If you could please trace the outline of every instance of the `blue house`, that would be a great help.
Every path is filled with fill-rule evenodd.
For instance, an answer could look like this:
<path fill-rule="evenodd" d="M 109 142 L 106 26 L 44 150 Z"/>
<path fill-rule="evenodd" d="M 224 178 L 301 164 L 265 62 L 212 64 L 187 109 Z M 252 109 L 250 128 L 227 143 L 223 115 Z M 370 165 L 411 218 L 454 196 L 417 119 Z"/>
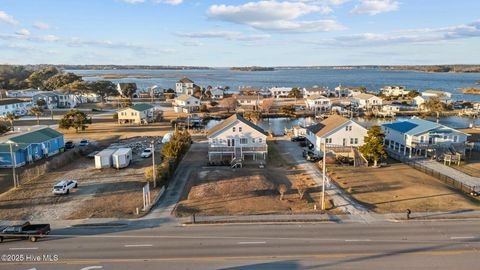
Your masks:
<path fill-rule="evenodd" d="M 42 128 L 36 130 L 13 135 L 3 139 L 0 143 L 0 167 L 5 168 L 10 168 L 14 165 L 16 167 L 20 167 L 28 163 L 31 163 L 37 160 L 57 154 L 64 149 L 64 135 L 61 133 L 50 128 Z M 12 162 L 12 152 L 14 158 Z"/>

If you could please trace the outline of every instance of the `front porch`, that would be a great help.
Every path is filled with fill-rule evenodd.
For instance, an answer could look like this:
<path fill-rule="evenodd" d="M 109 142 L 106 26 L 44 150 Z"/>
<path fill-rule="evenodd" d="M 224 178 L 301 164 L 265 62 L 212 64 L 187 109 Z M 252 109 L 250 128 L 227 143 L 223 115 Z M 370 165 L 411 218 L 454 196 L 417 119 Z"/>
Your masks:
<path fill-rule="evenodd" d="M 409 158 L 426 157 L 430 156 L 436 158 L 440 158 L 446 154 L 455 154 L 460 153 L 463 157 L 466 153 L 466 150 L 471 148 L 468 143 L 454 143 L 442 144 L 420 143 L 414 142 L 408 145 L 403 144 L 392 140 L 385 140 L 385 145 L 389 151 L 393 151 Z"/>
<path fill-rule="evenodd" d="M 224 160 L 231 161 L 237 159 L 243 161 L 261 161 L 263 164 L 266 160 L 268 151 L 268 147 L 266 146 L 254 147 L 244 147 L 240 146 L 228 147 L 219 147 L 209 146 L 208 151 L 209 162 L 213 162 L 226 161 Z"/>

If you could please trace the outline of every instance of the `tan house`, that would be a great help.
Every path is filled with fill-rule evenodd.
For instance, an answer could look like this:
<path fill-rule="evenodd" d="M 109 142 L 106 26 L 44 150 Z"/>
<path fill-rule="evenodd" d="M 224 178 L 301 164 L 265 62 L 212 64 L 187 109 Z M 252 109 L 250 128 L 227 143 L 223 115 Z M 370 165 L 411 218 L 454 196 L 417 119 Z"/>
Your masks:
<path fill-rule="evenodd" d="M 154 106 L 147 104 L 137 104 L 132 106 L 122 109 L 118 111 L 118 124 L 147 124 L 154 121 Z"/>

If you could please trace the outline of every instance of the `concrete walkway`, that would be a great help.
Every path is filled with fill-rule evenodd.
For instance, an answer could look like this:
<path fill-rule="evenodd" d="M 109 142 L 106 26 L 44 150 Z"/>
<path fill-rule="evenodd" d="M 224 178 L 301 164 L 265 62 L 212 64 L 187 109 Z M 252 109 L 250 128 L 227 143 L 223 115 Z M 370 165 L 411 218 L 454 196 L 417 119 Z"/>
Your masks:
<path fill-rule="evenodd" d="M 370 214 L 366 208 L 356 202 L 341 189 L 339 188 L 327 177 L 326 193 L 333 202 L 335 206 L 341 209 L 344 213 L 355 215 L 351 218 L 368 223 L 375 222 L 376 218 Z M 323 176 L 320 170 L 315 164 L 305 160 L 302 154 L 303 149 L 296 143 L 291 141 L 286 137 L 282 137 L 277 139 L 279 142 L 278 147 L 283 150 L 284 154 L 288 154 L 295 161 L 296 165 L 311 175 L 318 185 L 322 185 Z"/>
<path fill-rule="evenodd" d="M 480 177 L 474 177 L 450 167 L 440 163 L 434 160 L 426 159 L 419 159 L 415 161 L 415 162 L 437 172 L 441 174 L 445 175 L 471 187 L 475 187 L 475 190 L 480 190 Z"/>

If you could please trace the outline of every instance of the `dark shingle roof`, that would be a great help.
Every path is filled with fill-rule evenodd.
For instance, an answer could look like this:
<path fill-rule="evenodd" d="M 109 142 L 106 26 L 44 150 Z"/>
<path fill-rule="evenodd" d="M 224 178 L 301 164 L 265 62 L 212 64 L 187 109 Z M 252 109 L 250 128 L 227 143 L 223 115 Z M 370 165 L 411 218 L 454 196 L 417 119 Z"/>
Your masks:
<path fill-rule="evenodd" d="M 238 120 L 239 121 L 244 123 L 261 133 L 265 135 L 267 135 L 267 133 L 260 127 L 242 117 L 241 115 L 237 114 L 233 114 L 233 115 L 223 121 L 217 125 L 211 128 L 208 132 L 207 137 L 209 137 L 214 134 L 233 123 Z"/>
<path fill-rule="evenodd" d="M 20 103 L 26 102 L 28 101 L 24 101 L 19 99 L 0 99 L 0 106 L 5 105 L 15 104 Z"/>
<path fill-rule="evenodd" d="M 344 117 L 337 115 L 333 115 L 319 123 L 311 126 L 307 127 L 307 131 L 308 130 L 320 137 L 324 135 L 342 125 L 350 120 Z"/>
<path fill-rule="evenodd" d="M 184 83 L 195 83 L 193 81 L 187 78 L 183 78 L 181 79 L 177 82 Z"/>

